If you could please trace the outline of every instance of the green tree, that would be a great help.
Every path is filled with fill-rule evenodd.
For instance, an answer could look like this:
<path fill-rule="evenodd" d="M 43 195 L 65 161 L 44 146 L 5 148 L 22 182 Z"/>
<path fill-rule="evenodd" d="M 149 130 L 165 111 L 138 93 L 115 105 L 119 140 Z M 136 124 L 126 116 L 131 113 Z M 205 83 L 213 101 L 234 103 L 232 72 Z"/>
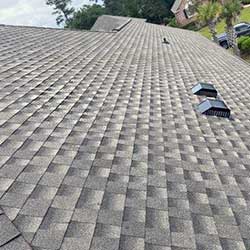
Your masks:
<path fill-rule="evenodd" d="M 113 15 L 128 16 L 135 17 L 139 17 L 147 19 L 147 21 L 155 23 L 163 23 L 165 18 L 167 17 L 171 17 L 173 16 L 170 10 L 174 1 L 175 0 L 104 0 L 104 5 L 106 9 L 108 14 Z"/>
<path fill-rule="evenodd" d="M 68 5 L 71 5 L 71 0 L 46 0 L 47 5 L 53 6 L 54 10 L 53 14 L 57 14 L 58 15 L 56 19 L 58 25 L 65 21 L 66 27 L 72 28 L 89 29 L 91 24 L 96 20 L 96 18 L 104 13 L 107 14 L 119 16 L 128 16 L 132 17 L 145 18 L 148 22 L 157 23 L 164 23 L 164 20 L 168 17 L 173 17 L 173 16 L 170 10 L 172 5 L 175 0 L 103 0 L 103 7 L 96 4 L 101 2 L 101 0 L 89 0 L 89 2 L 95 2 L 94 6 L 83 6 L 80 10 L 76 11 Z"/>
<path fill-rule="evenodd" d="M 69 22 L 70 20 L 71 15 L 74 13 L 74 8 L 68 6 L 71 4 L 71 0 L 47 0 L 46 3 L 47 5 L 55 7 L 54 8 L 53 7 L 54 11 L 52 14 L 57 15 L 56 21 L 57 23 L 57 25 L 59 25 L 63 22 Z"/>
<path fill-rule="evenodd" d="M 240 14 L 242 8 L 240 0 L 225 0 L 223 4 L 222 13 L 222 17 L 225 18 L 226 26 L 227 37 L 229 46 L 233 48 L 236 54 L 240 53 L 239 52 L 237 44 L 237 38 L 235 32 L 234 26 L 234 22 L 236 21 Z"/>
<path fill-rule="evenodd" d="M 166 7 L 167 11 L 165 15 L 166 15 L 166 18 L 173 18 L 174 16 L 172 12 L 171 13 L 171 9 L 175 1 L 176 0 L 164 0 Z"/>
<path fill-rule="evenodd" d="M 104 5 L 106 9 L 107 14 L 121 16 L 125 15 L 124 10 L 124 0 L 104 0 Z"/>
<path fill-rule="evenodd" d="M 92 5 L 84 5 L 80 10 L 76 11 L 71 19 L 67 22 L 66 23 L 66 27 L 74 29 L 91 29 L 91 28 L 94 24 L 99 16 L 105 14 L 105 8 L 100 5 L 94 4 Z"/>
<path fill-rule="evenodd" d="M 203 5 L 198 5 L 197 10 L 198 16 L 198 20 L 202 25 L 206 25 L 210 28 L 209 29 L 214 41 L 217 42 L 217 39 L 216 24 L 218 21 L 219 17 L 221 13 L 221 6 L 218 2 L 212 1 L 210 1 L 206 3 L 201 4 Z"/>
<path fill-rule="evenodd" d="M 150 22 L 159 24 L 164 23 L 164 19 L 167 17 L 168 10 L 166 5 L 165 0 L 143 0 L 142 13 L 143 18 L 146 18 L 148 22 Z"/>
<path fill-rule="evenodd" d="M 248 36 L 241 36 L 238 41 L 238 46 L 241 52 L 242 50 L 243 54 L 248 54 L 249 56 L 250 52 L 250 37 Z"/>
<path fill-rule="evenodd" d="M 139 18 L 142 17 L 142 12 L 143 0 L 124 0 L 124 11 L 123 11 L 126 17 L 127 16 Z"/>

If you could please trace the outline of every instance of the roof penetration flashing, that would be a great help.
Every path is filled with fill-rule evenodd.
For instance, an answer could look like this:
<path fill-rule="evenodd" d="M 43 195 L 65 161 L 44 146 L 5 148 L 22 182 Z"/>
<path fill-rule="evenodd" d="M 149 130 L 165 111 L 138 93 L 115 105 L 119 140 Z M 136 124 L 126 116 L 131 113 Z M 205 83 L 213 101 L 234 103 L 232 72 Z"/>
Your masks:
<path fill-rule="evenodd" d="M 170 43 L 164 36 L 163 40 L 163 44 L 165 44 L 169 45 Z"/>

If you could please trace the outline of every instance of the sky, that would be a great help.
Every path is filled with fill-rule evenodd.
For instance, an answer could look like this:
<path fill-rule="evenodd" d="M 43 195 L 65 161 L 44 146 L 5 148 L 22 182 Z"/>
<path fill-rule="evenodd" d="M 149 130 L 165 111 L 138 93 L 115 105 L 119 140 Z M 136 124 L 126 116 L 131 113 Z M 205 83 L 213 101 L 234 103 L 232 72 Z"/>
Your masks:
<path fill-rule="evenodd" d="M 56 24 L 56 16 L 52 16 L 53 8 L 45 4 L 46 0 L 0 0 L 0 24 L 19 25 L 35 26 L 44 27 L 58 27 Z M 84 4 L 88 4 L 90 0 L 72 0 L 72 6 L 76 8 L 80 7 Z"/>

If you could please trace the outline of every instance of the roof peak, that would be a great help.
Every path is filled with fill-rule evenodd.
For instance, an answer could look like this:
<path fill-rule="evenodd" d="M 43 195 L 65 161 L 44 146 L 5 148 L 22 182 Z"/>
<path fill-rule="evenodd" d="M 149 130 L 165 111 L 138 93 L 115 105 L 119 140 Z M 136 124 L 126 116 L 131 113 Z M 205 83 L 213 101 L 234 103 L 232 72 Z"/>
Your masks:
<path fill-rule="evenodd" d="M 117 32 L 123 29 L 126 25 L 130 23 L 132 19 L 129 17 L 115 16 L 107 15 L 103 15 L 99 17 L 98 18 L 95 23 L 91 29 L 91 31 L 104 32 Z"/>

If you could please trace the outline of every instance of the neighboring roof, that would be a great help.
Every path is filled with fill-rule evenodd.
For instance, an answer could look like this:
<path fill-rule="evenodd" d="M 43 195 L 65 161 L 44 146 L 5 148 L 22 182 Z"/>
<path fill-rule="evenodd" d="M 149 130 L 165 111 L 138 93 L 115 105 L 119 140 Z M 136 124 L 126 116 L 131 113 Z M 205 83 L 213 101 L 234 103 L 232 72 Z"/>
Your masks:
<path fill-rule="evenodd" d="M 0 125 L 0 206 L 4 213 L 0 215 L 0 250 L 30 249 L 27 244 L 34 250 L 106 250 L 247 250 L 250 246 L 250 122 L 249 65 L 195 32 L 170 28 L 132 19 L 119 33 L 105 33 L 8 26 L 0 26 Z M 193 95 L 191 88 L 200 81 L 212 83 L 231 111 L 232 119 L 202 116 L 197 110 L 197 105 L 205 98 Z M 168 41 L 169 45 L 163 43 L 163 37 Z"/>
<path fill-rule="evenodd" d="M 183 0 L 175 0 L 175 1 L 171 9 L 171 10 L 174 14 L 177 13 L 180 6 Z"/>
<path fill-rule="evenodd" d="M 115 32 L 119 31 L 128 24 L 131 20 L 130 18 L 124 17 L 111 16 L 107 15 L 102 15 L 104 16 L 99 17 L 94 25 L 91 30 L 91 31 L 106 32 Z"/>

